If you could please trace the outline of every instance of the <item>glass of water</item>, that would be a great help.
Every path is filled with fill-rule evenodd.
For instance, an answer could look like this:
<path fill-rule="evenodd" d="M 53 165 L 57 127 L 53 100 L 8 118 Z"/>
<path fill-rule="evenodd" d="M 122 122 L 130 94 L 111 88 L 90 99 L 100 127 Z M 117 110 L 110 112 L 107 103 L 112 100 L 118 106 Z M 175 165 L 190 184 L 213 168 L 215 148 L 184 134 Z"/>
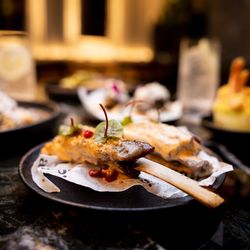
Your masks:
<path fill-rule="evenodd" d="M 178 99 L 182 102 L 184 108 L 184 112 L 189 113 L 195 113 L 201 115 L 205 115 L 210 112 L 219 83 L 220 75 L 220 45 L 218 41 L 204 38 L 197 40 L 185 38 L 181 41 L 180 52 L 179 65 L 178 78 L 177 95 Z"/>
<path fill-rule="evenodd" d="M 31 52 L 27 35 L 25 32 L 15 31 L 0 31 L 0 91 L 4 92 L 8 95 L 16 99 L 23 100 L 30 100 L 35 99 L 36 95 L 36 81 L 35 64 L 31 54 Z"/>

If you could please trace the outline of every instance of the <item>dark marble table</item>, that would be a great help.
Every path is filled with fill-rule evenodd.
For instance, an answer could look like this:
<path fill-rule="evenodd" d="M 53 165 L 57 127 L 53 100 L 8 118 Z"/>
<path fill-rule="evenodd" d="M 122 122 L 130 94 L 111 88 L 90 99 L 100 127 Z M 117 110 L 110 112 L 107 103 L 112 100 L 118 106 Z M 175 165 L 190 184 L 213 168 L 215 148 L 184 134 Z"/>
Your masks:
<path fill-rule="evenodd" d="M 12 250 L 17 249 L 33 250 L 40 249 L 130 249 L 235 249 L 250 249 L 250 177 L 242 170 L 238 169 L 227 175 L 225 182 L 218 192 L 227 199 L 227 203 L 218 209 L 211 210 L 194 201 L 184 206 L 147 212 L 121 212 L 99 211 L 75 208 L 54 202 L 41 197 L 27 188 L 20 179 L 18 173 L 18 164 L 23 153 L 19 151 L 10 155 L 0 154 L 0 249 Z"/>

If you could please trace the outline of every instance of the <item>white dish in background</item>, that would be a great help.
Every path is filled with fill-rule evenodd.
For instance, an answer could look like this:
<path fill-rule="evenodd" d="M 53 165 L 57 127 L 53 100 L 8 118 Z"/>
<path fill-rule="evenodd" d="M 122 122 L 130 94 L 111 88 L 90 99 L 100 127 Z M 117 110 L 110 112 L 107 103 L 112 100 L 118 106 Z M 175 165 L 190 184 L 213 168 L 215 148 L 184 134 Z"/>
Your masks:
<path fill-rule="evenodd" d="M 92 118 L 103 121 L 105 117 L 103 112 L 99 105 L 104 103 L 105 97 L 105 89 L 100 89 L 93 91 L 89 92 L 84 88 L 78 88 L 78 94 L 79 98 L 87 114 Z M 160 112 L 160 122 L 172 122 L 177 120 L 181 118 L 182 114 L 182 104 L 178 100 L 173 102 L 168 102 L 165 106 L 164 110 Z M 109 119 L 115 119 L 121 121 L 125 117 L 129 115 L 131 110 L 131 106 L 126 107 L 125 105 L 120 104 L 111 109 L 107 110 Z M 136 121 L 149 120 L 158 120 L 158 114 L 157 110 L 153 109 L 148 111 L 143 114 L 138 112 L 134 109 L 131 115 L 133 121 L 138 122 Z"/>

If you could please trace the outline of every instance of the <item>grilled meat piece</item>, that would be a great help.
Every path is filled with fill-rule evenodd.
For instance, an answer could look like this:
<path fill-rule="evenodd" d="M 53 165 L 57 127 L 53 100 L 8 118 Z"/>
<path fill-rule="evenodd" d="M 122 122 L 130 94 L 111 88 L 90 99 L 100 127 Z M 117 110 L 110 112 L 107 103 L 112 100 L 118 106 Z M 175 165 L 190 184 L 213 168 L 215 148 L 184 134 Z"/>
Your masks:
<path fill-rule="evenodd" d="M 129 162 L 137 160 L 139 158 L 144 156 L 150 152 L 152 152 L 154 148 L 147 143 L 136 141 L 127 140 L 121 139 L 109 139 L 104 143 L 96 143 L 93 138 L 85 138 L 80 133 L 79 135 L 69 136 L 62 136 L 60 135 L 56 137 L 50 142 L 47 143 L 42 149 L 41 153 L 52 155 L 56 155 L 60 160 L 69 162 L 80 163 L 87 162 L 95 165 L 104 166 L 110 166 L 119 167 L 119 162 Z M 82 128 L 93 132 L 93 128 L 87 127 L 87 126 Z"/>

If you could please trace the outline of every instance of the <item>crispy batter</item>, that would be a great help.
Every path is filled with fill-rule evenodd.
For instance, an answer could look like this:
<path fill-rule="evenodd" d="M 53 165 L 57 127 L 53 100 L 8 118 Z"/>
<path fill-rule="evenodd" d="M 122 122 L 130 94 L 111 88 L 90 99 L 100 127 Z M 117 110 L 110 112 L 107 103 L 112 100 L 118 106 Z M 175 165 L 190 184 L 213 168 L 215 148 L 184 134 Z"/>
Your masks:
<path fill-rule="evenodd" d="M 146 142 L 150 144 L 155 147 L 155 151 L 161 155 L 165 160 L 178 160 L 180 156 L 192 156 L 197 154 L 200 150 L 200 144 L 196 142 L 195 138 L 188 134 L 183 133 L 175 127 L 164 124 L 151 122 L 142 122 L 138 123 L 132 123 L 128 125 L 124 128 L 124 138 L 132 140 L 137 140 Z"/>
<path fill-rule="evenodd" d="M 124 138 L 132 140 L 138 140 L 149 143 L 151 145 L 155 148 L 155 152 L 159 154 L 164 160 L 169 162 L 176 161 L 190 168 L 191 168 L 192 172 L 201 176 L 207 176 L 211 171 L 211 165 L 206 161 L 201 159 L 197 156 L 201 149 L 201 145 L 197 141 L 194 136 L 187 133 L 181 131 L 175 127 L 160 123 L 148 122 L 132 123 L 124 127 Z"/>
<path fill-rule="evenodd" d="M 129 162 L 134 161 L 143 156 L 153 151 L 153 147 L 147 143 L 137 141 L 120 139 L 109 139 L 104 143 L 96 143 L 92 137 L 87 139 L 80 134 L 72 136 L 56 136 L 52 141 L 47 143 L 42 149 L 41 153 L 58 156 L 60 160 L 70 162 L 79 163 L 88 162 L 95 165 L 104 166 L 115 166 L 119 165 L 119 162 Z M 93 128 L 87 127 L 82 128 L 93 131 Z"/>

